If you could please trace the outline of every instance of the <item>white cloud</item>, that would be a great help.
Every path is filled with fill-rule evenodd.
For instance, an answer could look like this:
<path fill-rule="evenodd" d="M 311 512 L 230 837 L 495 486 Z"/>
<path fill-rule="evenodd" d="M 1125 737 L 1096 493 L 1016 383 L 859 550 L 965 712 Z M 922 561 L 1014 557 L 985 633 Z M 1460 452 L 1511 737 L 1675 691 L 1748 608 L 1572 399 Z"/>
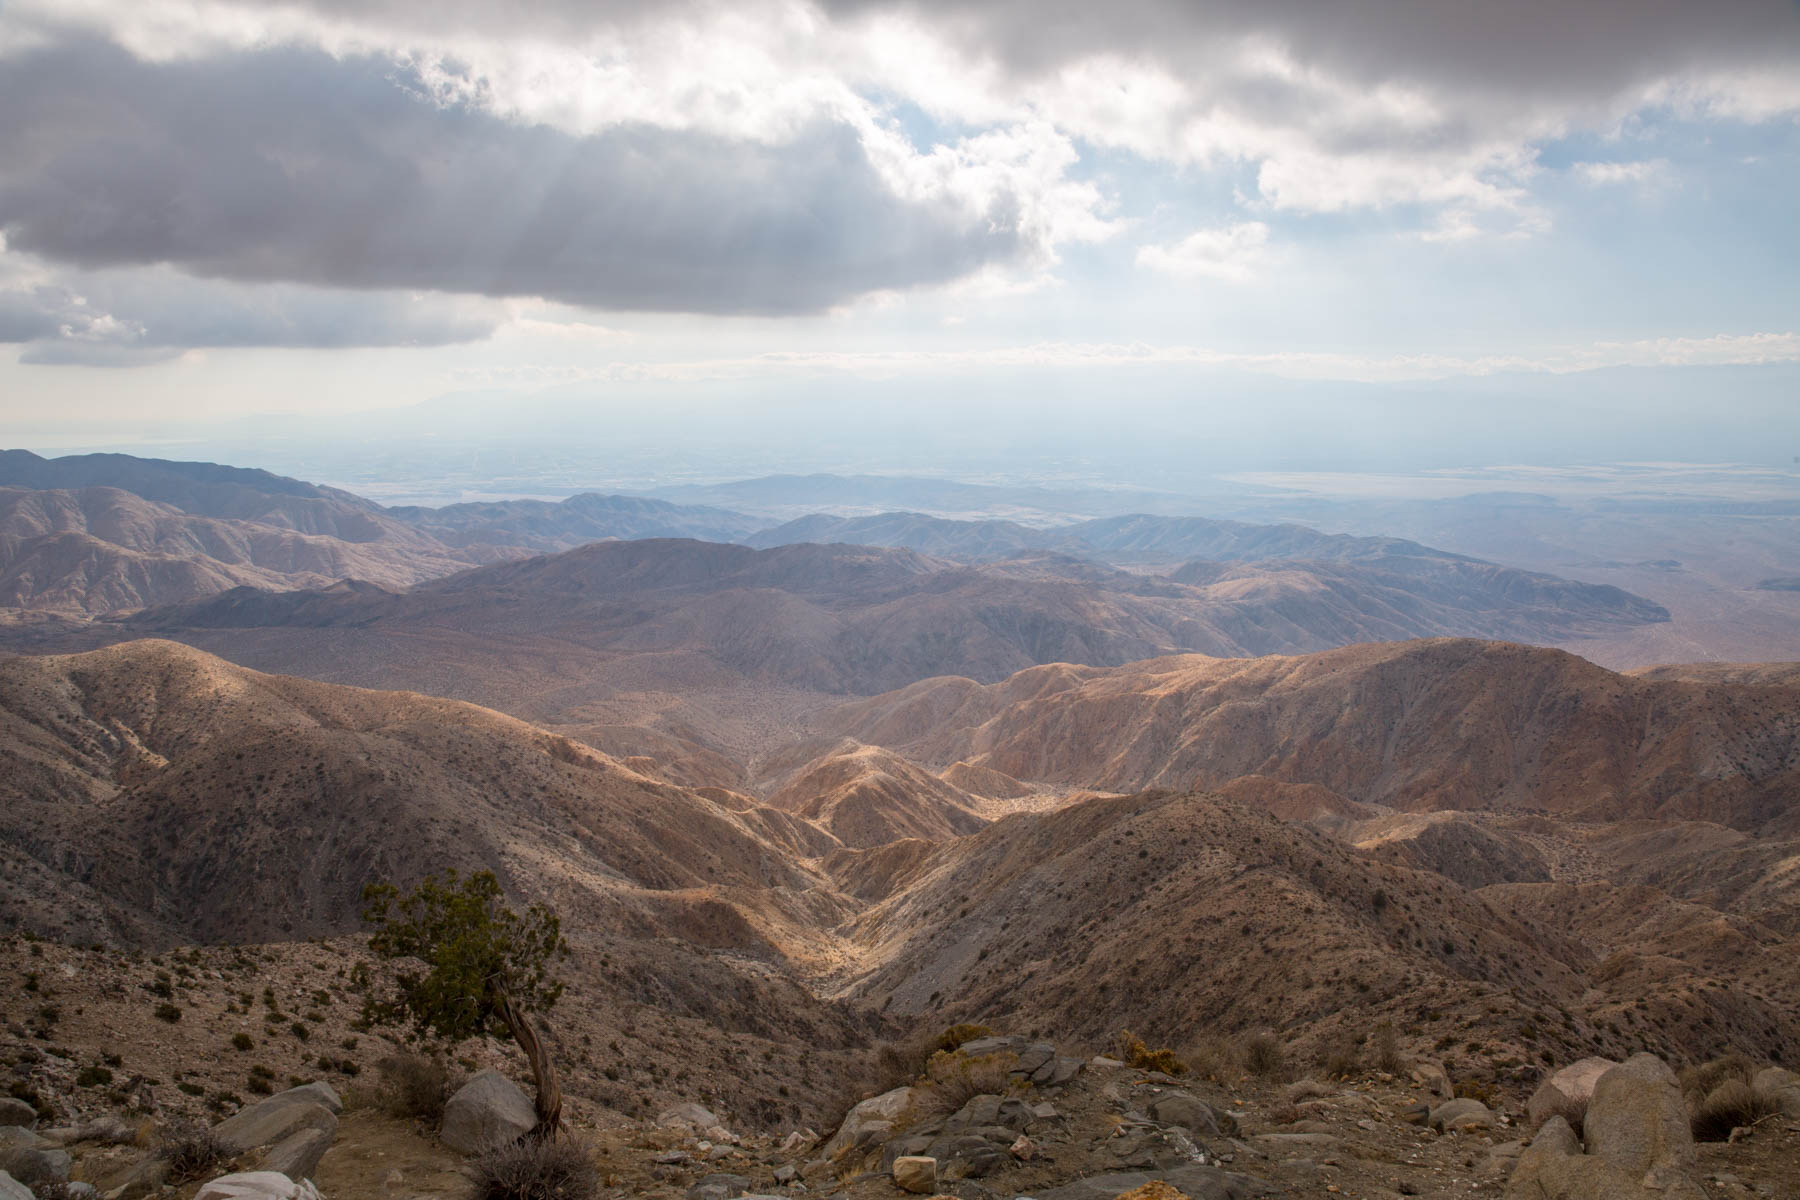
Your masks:
<path fill-rule="evenodd" d="M 1664 159 L 1647 160 L 1614 162 L 1579 162 L 1572 164 L 1571 169 L 1583 182 L 1591 186 L 1613 186 L 1623 185 L 1646 186 L 1666 180 L 1671 165 Z"/>
<path fill-rule="evenodd" d="M 1246 282 L 1256 278 L 1267 261 L 1269 229 L 1265 223 L 1252 221 L 1216 228 L 1199 230 L 1172 244 L 1141 246 L 1135 259 L 1139 266 L 1180 277 L 1204 277 L 1232 282 Z"/>

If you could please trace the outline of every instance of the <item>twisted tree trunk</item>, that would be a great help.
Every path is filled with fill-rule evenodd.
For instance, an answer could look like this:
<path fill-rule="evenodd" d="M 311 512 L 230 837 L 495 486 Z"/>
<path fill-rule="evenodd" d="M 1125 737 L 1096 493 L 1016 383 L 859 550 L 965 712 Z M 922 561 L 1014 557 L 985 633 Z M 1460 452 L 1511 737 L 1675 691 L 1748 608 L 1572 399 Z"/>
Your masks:
<path fill-rule="evenodd" d="M 525 1136 L 537 1142 L 551 1141 L 561 1129 L 562 1096 L 556 1072 L 543 1045 L 537 1030 L 526 1013 L 519 1009 L 505 988 L 501 986 L 497 991 L 495 1007 L 514 1039 L 526 1056 L 531 1067 L 536 1091 L 535 1104 L 537 1123 Z"/>

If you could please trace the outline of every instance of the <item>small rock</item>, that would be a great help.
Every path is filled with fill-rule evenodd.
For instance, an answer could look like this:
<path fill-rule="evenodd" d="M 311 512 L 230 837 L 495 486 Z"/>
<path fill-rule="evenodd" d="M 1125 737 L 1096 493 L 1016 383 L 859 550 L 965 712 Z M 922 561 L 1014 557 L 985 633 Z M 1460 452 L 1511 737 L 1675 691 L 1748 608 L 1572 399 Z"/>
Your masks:
<path fill-rule="evenodd" d="M 783 1154 L 792 1155 L 802 1153 L 817 1143 L 819 1139 L 818 1133 L 810 1128 L 805 1128 L 791 1132 L 781 1143 L 780 1149 Z"/>
<path fill-rule="evenodd" d="M 1396 1114 L 1397 1118 L 1404 1123 L 1422 1126 L 1429 1124 L 1431 1111 L 1428 1105 L 1423 1103 L 1416 1103 L 1401 1108 Z"/>
<path fill-rule="evenodd" d="M 687 1191 L 685 1200 L 734 1200 L 747 1192 L 751 1181 L 743 1176 L 725 1173 L 715 1173 L 706 1176 Z"/>
<path fill-rule="evenodd" d="M 670 1165 L 676 1165 L 688 1162 L 692 1158 L 692 1154 L 686 1150 L 675 1149 L 658 1153 L 653 1160 L 656 1164 Z"/>
<path fill-rule="evenodd" d="M 24 1127 L 29 1128 L 35 1126 L 38 1114 L 33 1106 L 21 1100 L 8 1096 L 0 1098 L 0 1127 Z"/>
<path fill-rule="evenodd" d="M 774 1177 L 777 1183 L 785 1186 L 791 1184 L 799 1178 L 799 1170 L 791 1164 L 784 1164 L 774 1170 Z"/>
<path fill-rule="evenodd" d="M 896 1186 L 910 1193 L 928 1195 L 935 1193 L 937 1186 L 937 1159 L 926 1156 L 901 1156 L 893 1162 L 893 1176 Z"/>
<path fill-rule="evenodd" d="M 1021 1135 L 1009 1146 L 1009 1151 L 1016 1160 L 1023 1161 L 1030 1161 L 1036 1158 L 1037 1154 L 1036 1146 L 1028 1137 Z"/>
<path fill-rule="evenodd" d="M 1463 1098 L 1449 1101 L 1432 1109 L 1430 1115 L 1430 1123 L 1433 1128 L 1445 1132 L 1467 1132 L 1479 1129 L 1492 1129 L 1495 1123 L 1493 1114 L 1482 1102 L 1468 1098 Z"/>

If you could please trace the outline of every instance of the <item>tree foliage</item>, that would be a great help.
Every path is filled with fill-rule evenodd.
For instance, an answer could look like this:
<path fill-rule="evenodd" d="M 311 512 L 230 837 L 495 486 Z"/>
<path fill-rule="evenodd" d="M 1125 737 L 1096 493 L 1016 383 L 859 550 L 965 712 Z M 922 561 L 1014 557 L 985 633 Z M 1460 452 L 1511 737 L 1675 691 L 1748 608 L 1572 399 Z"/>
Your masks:
<path fill-rule="evenodd" d="M 411 1021 L 417 1030 L 453 1042 L 476 1036 L 518 1036 L 506 1012 L 509 1004 L 524 1012 L 547 1012 L 560 997 L 564 985 L 553 976 L 553 963 L 569 953 L 557 918 L 545 905 L 533 904 L 521 915 L 507 906 L 494 873 L 482 870 L 463 879 L 452 869 L 441 879 L 428 875 L 412 892 L 403 894 L 389 883 L 370 884 L 364 891 L 364 921 L 376 927 L 370 946 L 382 958 L 417 960 L 426 970 L 398 972 L 396 996 L 369 998 L 364 1015 L 373 1022 Z"/>

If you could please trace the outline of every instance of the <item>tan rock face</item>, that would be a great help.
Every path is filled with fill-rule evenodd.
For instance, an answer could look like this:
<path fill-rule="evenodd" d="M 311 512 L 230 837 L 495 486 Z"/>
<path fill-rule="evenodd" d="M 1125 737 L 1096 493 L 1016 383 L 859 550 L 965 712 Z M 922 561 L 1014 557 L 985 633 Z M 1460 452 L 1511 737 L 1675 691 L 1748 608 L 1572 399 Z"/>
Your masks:
<path fill-rule="evenodd" d="M 916 1194 L 929 1195 L 937 1190 L 937 1159 L 925 1156 L 904 1156 L 895 1159 L 893 1166 L 893 1175 L 896 1186 L 905 1191 Z"/>
<path fill-rule="evenodd" d="M 1640 1176 L 1654 1168 L 1692 1169 L 1696 1160 L 1688 1113 L 1674 1075 L 1668 1066 L 1653 1055 L 1639 1054 L 1602 1074 L 1596 1083 L 1584 1123 L 1584 1143 L 1588 1155 L 1600 1157 L 1628 1173 Z"/>

